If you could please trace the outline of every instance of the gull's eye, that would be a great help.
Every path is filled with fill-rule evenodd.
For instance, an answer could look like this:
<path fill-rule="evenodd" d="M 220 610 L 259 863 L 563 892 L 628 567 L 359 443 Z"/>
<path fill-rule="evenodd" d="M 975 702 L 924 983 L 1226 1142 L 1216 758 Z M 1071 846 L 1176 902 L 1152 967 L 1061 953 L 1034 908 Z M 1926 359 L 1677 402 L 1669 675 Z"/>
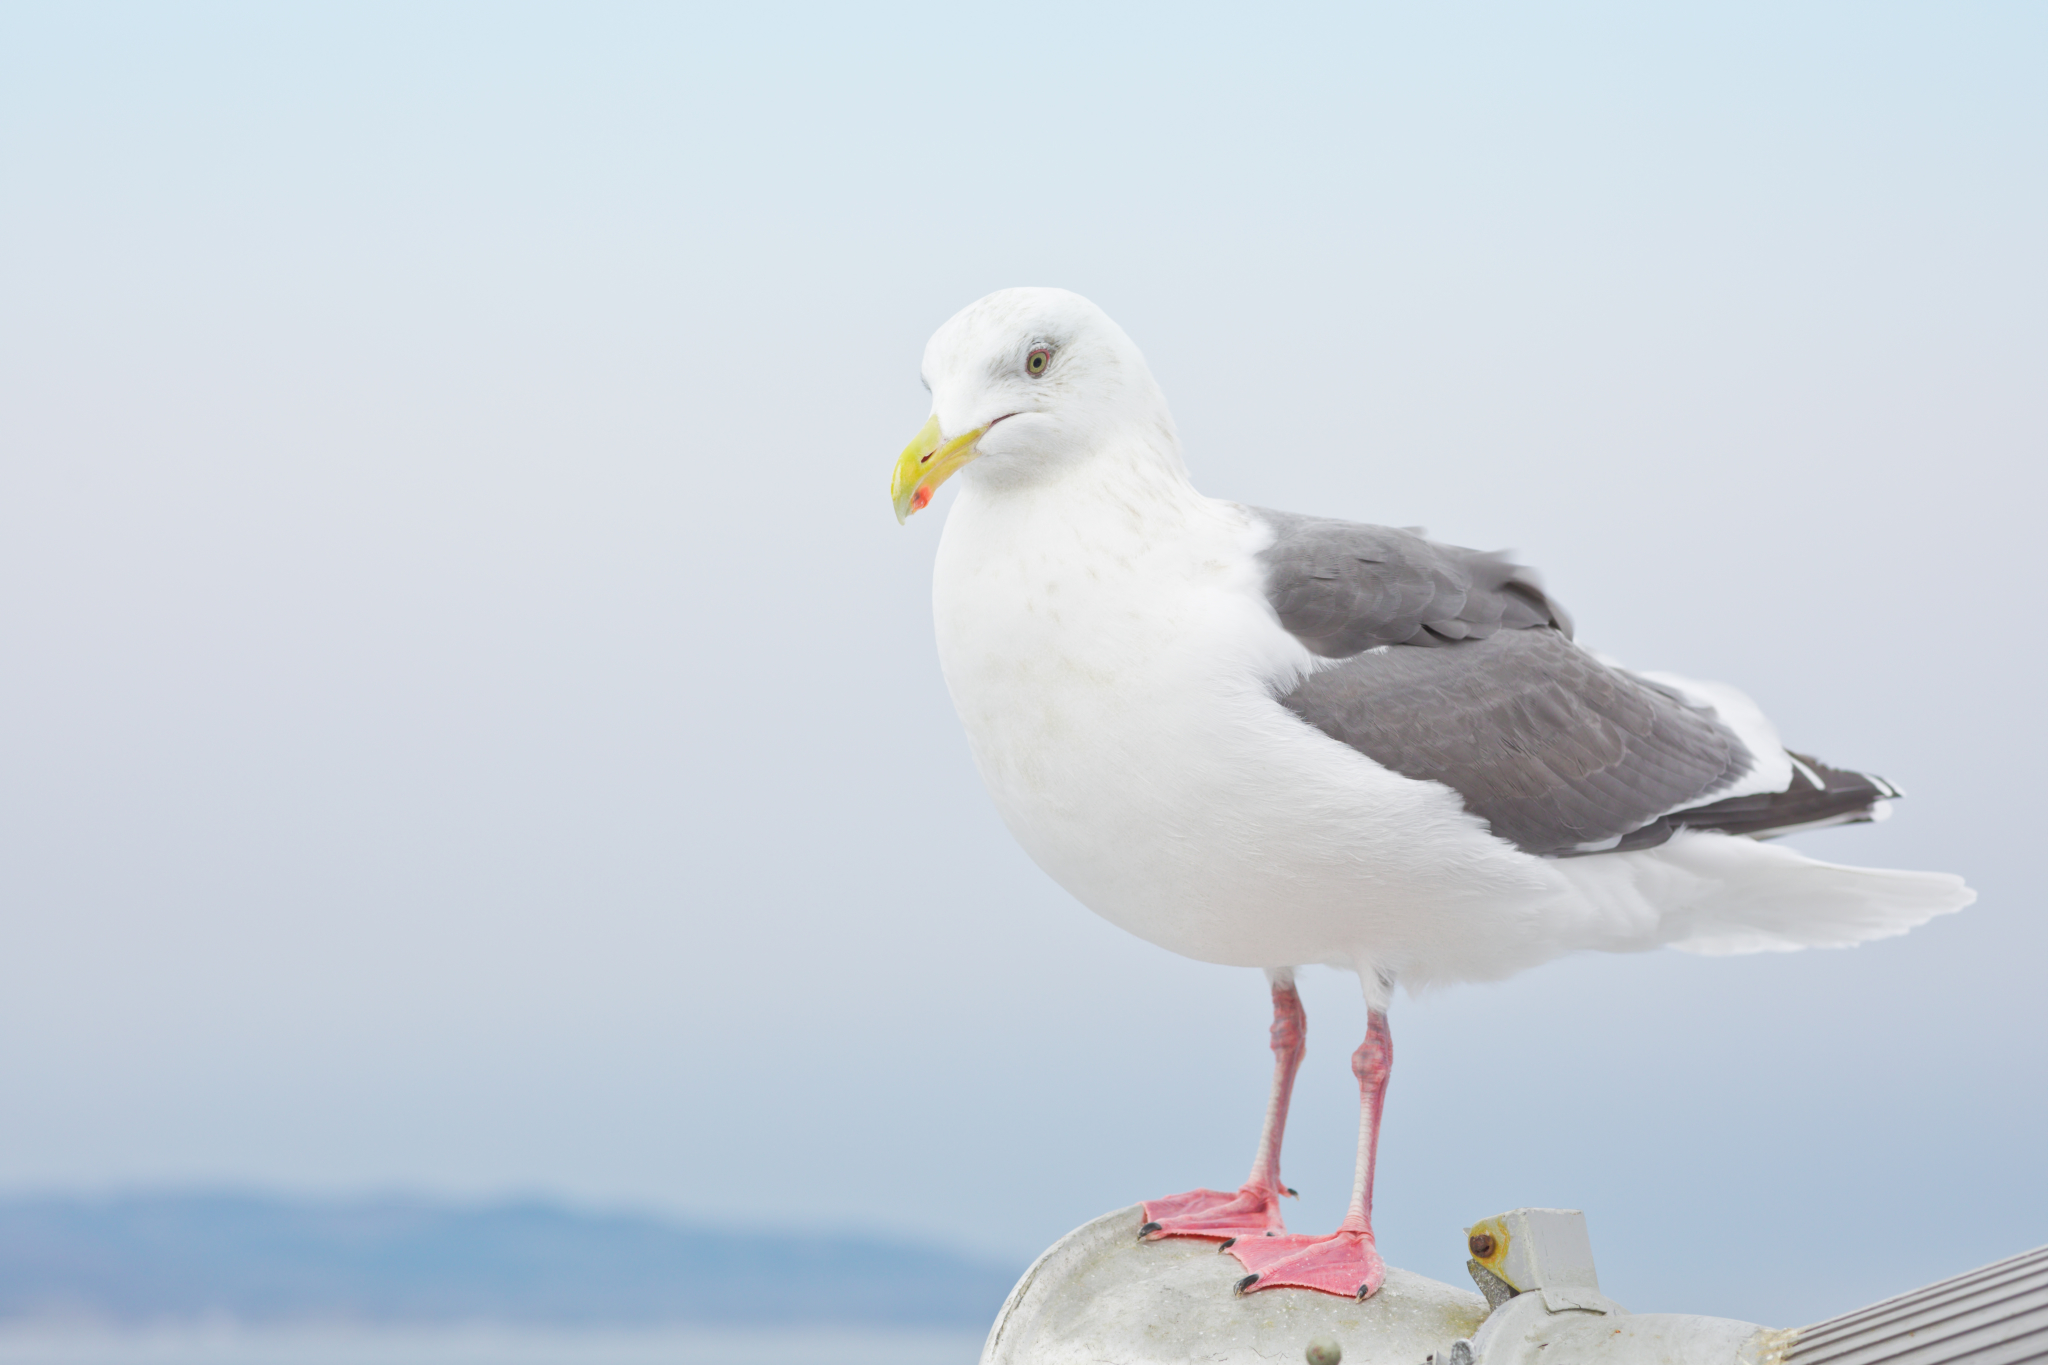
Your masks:
<path fill-rule="evenodd" d="M 1051 358 L 1051 349 L 1047 347 L 1034 348 L 1029 354 L 1026 363 L 1026 368 L 1029 374 L 1036 376 L 1041 375 L 1045 372 Z"/>

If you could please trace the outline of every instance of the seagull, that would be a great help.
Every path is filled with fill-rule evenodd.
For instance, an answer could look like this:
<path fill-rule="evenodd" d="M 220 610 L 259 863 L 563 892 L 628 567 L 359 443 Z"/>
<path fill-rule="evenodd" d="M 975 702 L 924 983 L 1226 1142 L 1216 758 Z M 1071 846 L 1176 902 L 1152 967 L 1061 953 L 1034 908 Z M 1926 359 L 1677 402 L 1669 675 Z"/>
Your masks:
<path fill-rule="evenodd" d="M 1265 970 L 1273 1002 L 1271 1090 L 1251 1175 L 1237 1191 L 1198 1190 L 1146 1202 L 1139 1237 L 1214 1239 L 1246 1269 L 1236 1293 L 1295 1287 L 1366 1299 L 1386 1276 L 1371 1225 L 1376 1144 L 1393 1049 L 1386 1015 L 1394 988 L 1496 980 L 1572 951 L 1671 948 L 1718 954 L 1848 945 L 1900 933 L 1975 899 L 1958 876 L 1828 865 L 1762 840 L 1796 830 L 1883 818 L 1898 792 L 1883 780 L 1788 751 L 1755 703 L 1730 686 L 1626 669 L 1576 642 L 1572 621 L 1529 570 L 1499 555 L 1434 542 L 1413 531 L 1272 511 L 1208 497 L 1191 484 L 1167 402 L 1134 343 L 1099 307 L 1064 289 L 1017 288 L 982 297 L 938 328 L 922 357 L 933 413 L 894 466 L 891 493 L 899 523 L 956 481 L 936 555 L 933 600 L 940 663 L 982 779 L 1009 830 L 1039 866 L 1085 905 L 1128 932 L 1196 960 Z M 1368 1007 L 1368 1035 L 1351 1060 L 1361 1097 L 1354 1193 L 1342 1225 L 1324 1237 L 1288 1234 L 1280 1210 L 1282 1137 L 1307 1028 L 1294 973 L 1315 963 L 1357 973 Z"/>

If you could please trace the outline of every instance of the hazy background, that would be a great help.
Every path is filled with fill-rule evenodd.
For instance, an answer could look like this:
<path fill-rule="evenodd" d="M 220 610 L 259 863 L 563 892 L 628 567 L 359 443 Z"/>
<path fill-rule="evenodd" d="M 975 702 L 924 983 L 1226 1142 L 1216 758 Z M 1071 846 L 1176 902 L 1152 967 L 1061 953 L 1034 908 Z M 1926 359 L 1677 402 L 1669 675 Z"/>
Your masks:
<path fill-rule="evenodd" d="M 1584 1207 L 1607 1289 L 1628 1305 L 1800 1323 L 2041 1242 L 2048 919 L 2039 882 L 2042 460 L 2048 453 L 2048 12 L 2036 4 L 1832 4 L 1246 7 L 6 6 L 0 33 L 0 1192 L 207 1187 L 552 1198 L 781 1228 L 881 1229 L 1022 1261 L 1075 1223 L 1138 1198 L 1243 1178 L 1266 1084 L 1265 990 L 1255 974 L 1184 962 L 1096 921 L 1016 850 L 981 793 L 933 657 L 928 574 L 944 505 L 898 529 L 884 494 L 889 463 L 926 414 L 920 347 L 949 313 L 992 288 L 1058 283 L 1095 297 L 1145 349 L 1174 404 L 1196 480 L 1210 493 L 1518 548 L 1580 620 L 1582 640 L 1635 663 L 1738 681 L 1801 747 L 1905 785 L 1896 821 L 1805 840 L 1822 857 L 1965 872 L 1983 895 L 1966 914 L 1861 950 L 1741 959 L 1596 958 L 1397 1006 L 1378 1221 L 1390 1261 L 1462 1283 L 1461 1226 L 1520 1203 Z M 1311 1045 L 1286 1154 L 1299 1231 L 1333 1226 L 1347 1195 L 1362 1007 L 1348 978 L 1308 975 Z"/>

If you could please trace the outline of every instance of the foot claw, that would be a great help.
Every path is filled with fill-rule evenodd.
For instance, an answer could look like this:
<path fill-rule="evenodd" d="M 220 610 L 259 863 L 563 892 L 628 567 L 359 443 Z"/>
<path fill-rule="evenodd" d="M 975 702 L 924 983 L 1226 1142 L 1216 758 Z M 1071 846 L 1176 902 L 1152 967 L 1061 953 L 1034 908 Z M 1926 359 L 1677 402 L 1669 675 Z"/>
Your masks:
<path fill-rule="evenodd" d="M 1299 1197 L 1297 1189 L 1291 1188 L 1285 1188 L 1285 1194 L 1290 1197 L 1298 1198 Z"/>
<path fill-rule="evenodd" d="M 1238 1240 L 1235 1236 L 1224 1240 L 1219 1245 L 1217 1249 L 1219 1254 L 1228 1250 Z"/>
<path fill-rule="evenodd" d="M 1138 1240 L 1142 1242 L 1149 1239 L 1152 1235 L 1162 1231 L 1161 1224 L 1155 1221 L 1147 1221 L 1138 1231 Z"/>
<path fill-rule="evenodd" d="M 1237 1281 L 1234 1285 L 1233 1290 L 1234 1294 L 1241 1296 L 1261 1278 L 1258 1274 L 1250 1274 Z"/>

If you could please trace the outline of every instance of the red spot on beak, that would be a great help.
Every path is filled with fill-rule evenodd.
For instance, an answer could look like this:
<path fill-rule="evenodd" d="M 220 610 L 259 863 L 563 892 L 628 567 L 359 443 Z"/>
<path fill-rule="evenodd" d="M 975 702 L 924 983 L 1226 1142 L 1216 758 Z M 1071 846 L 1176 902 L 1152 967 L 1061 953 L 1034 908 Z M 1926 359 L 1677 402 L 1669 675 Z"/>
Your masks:
<path fill-rule="evenodd" d="M 920 486 L 915 490 L 911 504 L 912 512 L 923 510 L 930 503 L 933 493 L 931 486 Z"/>

